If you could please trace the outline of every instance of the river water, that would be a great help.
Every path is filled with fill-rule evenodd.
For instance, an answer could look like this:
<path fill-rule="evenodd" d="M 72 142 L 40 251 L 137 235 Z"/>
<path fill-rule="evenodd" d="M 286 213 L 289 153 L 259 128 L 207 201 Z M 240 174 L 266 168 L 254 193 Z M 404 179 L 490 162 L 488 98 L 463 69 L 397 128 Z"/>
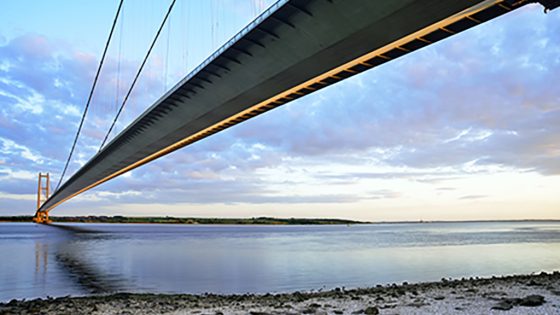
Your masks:
<path fill-rule="evenodd" d="M 318 226 L 270 226 L 99 224 L 61 224 L 57 227 L 23 223 L 0 223 L 0 302 L 13 299 L 117 292 L 191 293 L 257 293 L 373 286 L 377 284 L 439 280 L 444 277 L 488 276 L 560 270 L 560 222 L 497 222 L 389 224 Z"/>

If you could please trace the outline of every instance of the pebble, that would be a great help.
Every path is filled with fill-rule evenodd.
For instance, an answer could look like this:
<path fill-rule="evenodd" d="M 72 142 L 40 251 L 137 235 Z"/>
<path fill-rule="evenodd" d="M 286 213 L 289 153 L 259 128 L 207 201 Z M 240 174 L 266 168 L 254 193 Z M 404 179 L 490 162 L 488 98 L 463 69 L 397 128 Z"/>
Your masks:
<path fill-rule="evenodd" d="M 504 298 L 492 307 L 492 309 L 501 310 L 509 310 L 516 306 L 534 307 L 542 305 L 546 302 L 543 296 L 539 295 L 530 295 L 523 298 Z"/>
<path fill-rule="evenodd" d="M 539 306 L 545 303 L 546 302 L 543 296 L 539 295 L 530 295 L 525 297 L 520 300 L 519 305 L 524 306 L 532 307 Z"/>
<path fill-rule="evenodd" d="M 505 312 L 514 308 L 518 313 L 537 312 L 534 314 L 558 313 L 560 278 L 558 273 L 553 275 L 523 276 L 515 276 L 492 279 L 480 279 L 475 283 L 450 280 L 443 286 L 439 283 L 409 284 L 404 287 L 389 287 L 345 290 L 341 288 L 325 292 L 298 292 L 291 294 L 273 294 L 257 295 L 251 294 L 224 296 L 213 294 L 197 295 L 118 294 L 106 296 L 93 296 L 85 298 L 61 298 L 26 301 L 13 300 L 0 304 L 0 314 L 57 314 L 102 313 L 135 314 L 156 313 L 191 314 L 198 313 L 218 315 L 237 313 L 256 315 L 273 315 L 286 314 L 289 309 L 295 314 L 306 314 L 325 315 L 328 308 L 330 314 L 379 314 L 380 310 L 385 313 L 396 314 L 412 310 L 428 314 L 434 312 L 434 307 L 447 309 L 449 312 L 460 311 L 465 314 L 480 313 L 480 307 Z M 525 286 L 532 280 L 541 285 L 530 287 Z M 461 292 L 470 292 L 461 297 Z M 491 303 L 485 306 L 476 303 Z M 431 304 L 433 300 L 442 301 Z M 128 304 L 129 309 L 122 309 Z M 527 293 L 521 294 L 523 288 Z M 406 293 L 402 296 L 399 291 Z"/>
<path fill-rule="evenodd" d="M 501 301 L 499 302 L 493 306 L 492 307 L 491 309 L 498 310 L 509 310 L 513 308 L 513 306 L 512 304 L 507 302 L 508 301 Z"/>

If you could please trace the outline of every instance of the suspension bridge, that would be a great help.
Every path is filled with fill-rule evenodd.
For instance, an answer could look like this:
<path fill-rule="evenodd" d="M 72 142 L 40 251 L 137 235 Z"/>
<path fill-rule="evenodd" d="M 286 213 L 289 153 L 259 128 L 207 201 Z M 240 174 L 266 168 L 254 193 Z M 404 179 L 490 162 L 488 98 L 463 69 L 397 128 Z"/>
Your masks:
<path fill-rule="evenodd" d="M 48 223 L 49 212 L 62 203 L 92 188 L 172 152 L 272 109 L 417 50 L 534 2 L 539 2 L 547 12 L 560 6 L 560 0 L 457 0 L 453 1 L 431 0 L 280 0 L 266 10 L 221 47 L 160 98 L 126 128 L 116 136 L 66 181 L 62 183 L 67 163 L 57 189 L 50 195 L 49 176 L 39 175 L 37 209 L 34 222 Z M 173 7 L 173 1 L 152 45 L 155 41 Z M 76 145 L 75 140 L 68 161 Z M 103 55 L 98 72 L 103 62 Z"/>

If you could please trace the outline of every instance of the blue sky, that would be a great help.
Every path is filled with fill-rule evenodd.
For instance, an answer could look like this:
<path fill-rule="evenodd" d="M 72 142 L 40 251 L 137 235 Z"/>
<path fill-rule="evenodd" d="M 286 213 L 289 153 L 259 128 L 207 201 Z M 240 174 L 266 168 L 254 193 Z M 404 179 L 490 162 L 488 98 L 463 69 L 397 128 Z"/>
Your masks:
<path fill-rule="evenodd" d="M 530 5 L 512 13 L 293 102 L 178 151 L 75 198 L 54 210 L 57 215 L 97 214 L 207 216 L 339 217 L 366 220 L 430 220 L 560 218 L 560 92 L 560 9 L 545 15 L 539 5 Z M 30 214 L 34 212 L 37 172 L 50 172 L 56 184 L 66 158 L 117 6 L 117 1 L 13 1 L 4 3 L 0 15 L 0 215 Z M 117 132 L 273 1 L 255 0 L 178 1 L 167 26 L 117 127 Z M 167 0 L 124 1 L 123 20 L 119 24 L 69 172 L 73 173 L 96 152 L 130 80 L 167 8 Z"/>

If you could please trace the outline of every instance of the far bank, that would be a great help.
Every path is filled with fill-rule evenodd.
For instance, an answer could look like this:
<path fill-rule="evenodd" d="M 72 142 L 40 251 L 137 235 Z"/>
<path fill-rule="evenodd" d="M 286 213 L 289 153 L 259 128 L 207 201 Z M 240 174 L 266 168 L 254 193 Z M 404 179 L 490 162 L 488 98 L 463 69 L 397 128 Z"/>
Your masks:
<path fill-rule="evenodd" d="M 236 225 L 321 225 L 368 224 L 369 222 L 332 218 L 283 218 L 263 217 L 241 218 L 211 218 L 189 217 L 173 217 L 169 216 L 161 217 L 152 216 L 142 217 L 114 216 L 50 216 L 51 222 L 68 223 L 117 223 L 121 224 L 128 223 L 134 223 L 147 224 L 151 223 L 158 224 L 213 224 Z M 32 216 L 0 216 L 0 222 L 32 222 Z"/>

